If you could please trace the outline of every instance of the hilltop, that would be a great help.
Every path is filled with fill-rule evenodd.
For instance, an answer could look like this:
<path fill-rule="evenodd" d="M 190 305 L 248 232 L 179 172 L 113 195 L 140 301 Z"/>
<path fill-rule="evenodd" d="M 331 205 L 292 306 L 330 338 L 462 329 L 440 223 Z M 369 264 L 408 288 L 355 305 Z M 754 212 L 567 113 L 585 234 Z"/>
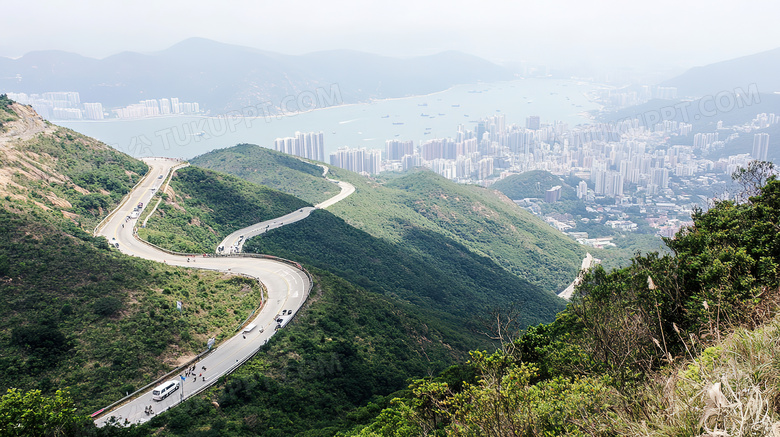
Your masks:
<path fill-rule="evenodd" d="M 690 69 L 678 76 L 663 82 L 661 86 L 668 86 L 677 87 L 679 96 L 700 97 L 709 94 L 714 95 L 721 92 L 732 92 L 738 87 L 746 91 L 749 86 L 755 86 L 760 93 L 771 94 L 780 90 L 780 80 L 775 73 L 780 67 L 780 47 L 771 50 Z"/>
<path fill-rule="evenodd" d="M 568 184 L 562 179 L 549 172 L 541 170 L 535 170 L 509 176 L 494 183 L 491 188 L 502 193 L 511 199 L 516 200 L 526 198 L 534 198 L 545 199 L 545 191 L 557 186 L 562 186 L 560 200 L 567 201 L 573 201 L 577 200 L 576 193 L 576 189 Z"/>
<path fill-rule="evenodd" d="M 247 181 L 285 192 L 313 204 L 321 202 L 333 196 L 339 192 L 338 187 L 322 178 L 323 169 L 319 166 L 312 164 L 289 155 L 266 148 L 250 144 L 240 144 L 226 149 L 213 151 L 193 158 L 190 162 L 194 165 L 225 173 L 229 173 Z"/>

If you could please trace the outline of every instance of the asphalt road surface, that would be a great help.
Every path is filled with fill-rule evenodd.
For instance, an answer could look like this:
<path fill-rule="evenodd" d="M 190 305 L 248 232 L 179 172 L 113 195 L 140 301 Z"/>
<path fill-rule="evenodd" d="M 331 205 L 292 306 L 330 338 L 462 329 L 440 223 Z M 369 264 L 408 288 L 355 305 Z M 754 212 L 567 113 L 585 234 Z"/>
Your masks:
<path fill-rule="evenodd" d="M 327 180 L 338 185 L 341 190 L 339 194 L 313 207 L 305 207 L 278 218 L 261 222 L 244 228 L 234 232 L 229 235 L 220 243 L 216 249 L 216 253 L 223 254 L 231 254 L 240 253 L 246 240 L 276 228 L 302 220 L 310 215 L 313 210 L 318 209 L 324 209 L 344 199 L 355 192 L 355 187 L 349 183 L 328 178 Z M 323 176 L 327 173 L 328 167 L 321 165 L 324 169 Z"/>
<path fill-rule="evenodd" d="M 188 377 L 179 390 L 160 402 L 152 400 L 151 388 L 137 397 L 100 416 L 95 422 L 100 426 L 113 416 L 122 423 L 141 423 L 170 408 L 215 382 L 219 376 L 228 373 L 253 355 L 276 331 L 276 319 L 283 313 L 295 314 L 305 301 L 311 284 L 307 274 L 292 264 L 272 259 L 206 256 L 202 253 L 195 256 L 182 256 L 172 255 L 139 241 L 132 233 L 137 218 L 131 218 L 139 203 L 145 208 L 171 172 L 180 162 L 164 158 L 146 158 L 145 162 L 150 165 L 150 172 L 126 197 L 124 202 L 96 229 L 96 233 L 105 237 L 123 253 L 176 266 L 223 271 L 248 275 L 259 279 L 267 288 L 268 298 L 262 309 L 253 321 L 256 327 L 248 333 L 239 332 L 233 337 L 216 346 L 213 351 L 196 364 L 195 374 L 202 375 L 196 378 Z M 180 375 L 176 374 L 169 378 L 181 382 Z M 150 415 L 145 412 L 150 405 L 154 413 Z M 279 218 L 280 222 L 286 222 L 285 218 Z"/>

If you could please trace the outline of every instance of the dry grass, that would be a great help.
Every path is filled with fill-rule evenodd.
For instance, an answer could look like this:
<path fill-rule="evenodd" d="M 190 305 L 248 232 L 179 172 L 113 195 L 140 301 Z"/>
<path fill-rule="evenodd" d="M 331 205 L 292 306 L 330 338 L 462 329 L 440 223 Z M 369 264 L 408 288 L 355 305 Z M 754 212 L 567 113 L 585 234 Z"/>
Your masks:
<path fill-rule="evenodd" d="M 660 375 L 629 401 L 624 399 L 622 407 L 616 409 L 616 414 L 609 418 L 609 429 L 621 435 L 672 436 L 763 436 L 780 437 L 780 355 L 780 318 L 776 318 L 755 330 L 738 329 L 715 346 L 705 349 L 696 359 L 675 365 L 664 375 Z"/>

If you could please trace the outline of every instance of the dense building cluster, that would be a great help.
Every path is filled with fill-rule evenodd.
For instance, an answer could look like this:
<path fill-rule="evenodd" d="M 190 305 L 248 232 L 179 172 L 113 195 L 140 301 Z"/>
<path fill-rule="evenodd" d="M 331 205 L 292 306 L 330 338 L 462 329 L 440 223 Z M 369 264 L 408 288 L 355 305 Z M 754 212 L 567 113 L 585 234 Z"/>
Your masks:
<path fill-rule="evenodd" d="M 306 133 L 296 132 L 294 137 L 278 138 L 274 141 L 274 150 L 296 156 L 319 161 L 324 161 L 325 156 L 324 151 L 324 136 L 323 132 L 312 132 Z"/>
<path fill-rule="evenodd" d="M 108 113 L 101 102 L 82 102 L 78 92 L 46 92 L 41 94 L 8 93 L 8 97 L 20 103 L 31 105 L 39 115 L 48 120 L 101 120 L 111 117 L 122 119 L 131 119 L 178 114 L 197 114 L 201 112 L 199 102 L 180 102 L 178 98 L 147 99 L 124 107 L 113 109 Z"/>

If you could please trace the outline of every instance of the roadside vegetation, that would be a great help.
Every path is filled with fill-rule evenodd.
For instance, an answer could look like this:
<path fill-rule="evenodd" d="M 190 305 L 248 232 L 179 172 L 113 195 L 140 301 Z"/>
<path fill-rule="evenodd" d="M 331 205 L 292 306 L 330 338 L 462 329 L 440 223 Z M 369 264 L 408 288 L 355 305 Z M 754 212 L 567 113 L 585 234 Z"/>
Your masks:
<path fill-rule="evenodd" d="M 14 120 L 18 118 L 16 114 L 10 107 L 13 101 L 8 98 L 6 94 L 0 94 L 0 133 L 5 132 L 4 124 Z"/>
<path fill-rule="evenodd" d="M 424 314 L 418 314 L 414 307 L 367 291 L 329 273 L 312 268 L 316 284 L 306 308 L 300 311 L 293 322 L 275 335 L 258 355 L 207 392 L 164 415 L 157 417 L 138 431 L 139 435 L 154 433 L 175 436 L 197 433 L 204 435 L 332 435 L 339 430 L 347 429 L 372 417 L 371 413 L 356 413 L 358 406 L 376 413 L 390 400 L 383 397 L 404 387 L 408 379 L 419 375 L 436 374 L 454 362 L 464 359 L 463 346 L 470 343 L 464 338 L 460 339 L 464 344 L 450 343 L 458 334 L 442 334 L 448 327 Z"/>

